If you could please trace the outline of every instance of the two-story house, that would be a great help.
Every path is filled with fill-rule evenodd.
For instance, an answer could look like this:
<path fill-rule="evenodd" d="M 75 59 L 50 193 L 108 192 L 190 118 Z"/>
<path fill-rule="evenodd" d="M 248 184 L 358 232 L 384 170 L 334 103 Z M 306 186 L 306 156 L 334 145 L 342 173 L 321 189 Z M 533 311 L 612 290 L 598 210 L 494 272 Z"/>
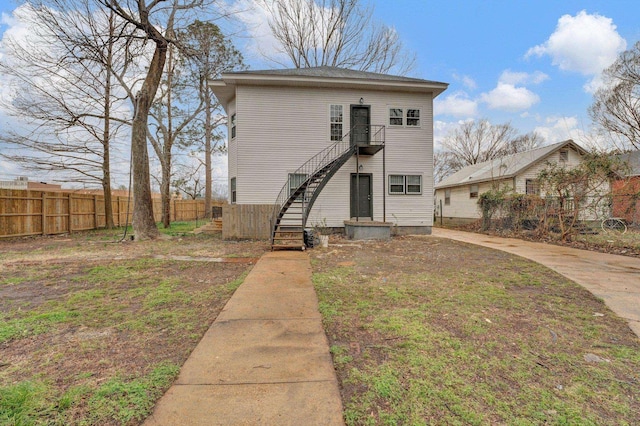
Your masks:
<path fill-rule="evenodd" d="M 249 205 L 274 205 L 274 216 L 264 219 L 270 221 L 272 238 L 277 242 L 279 236 L 319 224 L 331 228 L 343 228 L 348 220 L 392 222 L 397 233 L 430 233 L 433 220 L 433 100 L 449 86 L 444 83 L 413 78 L 327 67 L 238 72 L 222 74 L 221 79 L 209 83 L 228 115 L 228 158 L 230 203 Z"/>

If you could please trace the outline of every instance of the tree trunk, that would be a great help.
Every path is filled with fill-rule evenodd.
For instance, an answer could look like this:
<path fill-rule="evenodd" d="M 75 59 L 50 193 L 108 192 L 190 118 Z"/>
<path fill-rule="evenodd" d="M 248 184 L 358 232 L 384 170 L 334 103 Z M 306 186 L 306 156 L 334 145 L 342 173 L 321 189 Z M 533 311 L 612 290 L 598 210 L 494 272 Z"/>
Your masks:
<path fill-rule="evenodd" d="M 102 183 L 105 207 L 105 225 L 106 229 L 112 229 L 114 225 L 111 197 L 110 160 L 110 113 L 111 91 L 111 71 L 113 63 L 113 38 L 111 36 L 107 47 L 107 61 L 105 84 L 104 111 L 103 146 L 103 157 L 102 162 L 103 176 Z M 109 18 L 109 26 L 110 36 L 114 35 L 114 13 L 111 12 Z M 98 224 L 96 222 L 96 229 Z"/>
<path fill-rule="evenodd" d="M 170 227 L 170 215 L 171 211 L 170 207 L 171 203 L 170 182 L 171 172 L 171 161 L 172 161 L 170 148 L 167 149 L 167 142 L 165 142 L 164 151 L 164 161 L 162 161 L 162 170 L 161 187 L 163 226 L 165 229 Z"/>
<path fill-rule="evenodd" d="M 133 166 L 133 188 L 134 198 L 133 227 L 136 240 L 155 239 L 159 234 L 154 218 L 150 184 L 149 161 L 147 146 L 147 121 L 152 101 L 160 82 L 167 52 L 167 42 L 163 40 L 155 40 L 156 48 L 146 77 L 141 89 L 136 96 L 136 108 L 132 125 L 132 142 L 131 146 Z"/>
<path fill-rule="evenodd" d="M 212 214 L 212 172 L 211 157 L 212 153 L 211 138 L 212 129 L 211 118 L 211 99 L 208 86 L 205 86 L 205 210 L 205 218 L 211 218 Z"/>

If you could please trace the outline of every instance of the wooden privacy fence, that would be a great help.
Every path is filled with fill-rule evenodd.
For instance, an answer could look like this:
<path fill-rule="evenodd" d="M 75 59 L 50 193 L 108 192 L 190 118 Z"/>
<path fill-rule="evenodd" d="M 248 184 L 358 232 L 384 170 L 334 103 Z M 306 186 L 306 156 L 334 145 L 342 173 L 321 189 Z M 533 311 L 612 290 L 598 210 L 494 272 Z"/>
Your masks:
<path fill-rule="evenodd" d="M 223 239 L 255 239 L 262 240 L 270 238 L 271 228 L 271 218 L 273 213 L 274 205 L 224 204 L 222 214 L 223 224 L 222 233 Z"/>
<path fill-rule="evenodd" d="M 81 194 L 73 192 L 53 192 L 0 189 L 0 238 L 36 235 L 63 234 L 78 231 L 104 228 L 106 224 L 104 195 L 88 194 Z M 204 200 L 172 200 L 170 217 L 174 221 L 187 221 L 205 217 Z M 126 196 L 112 196 L 113 221 L 116 227 L 131 224 L 133 208 L 133 204 Z M 161 221 L 161 199 L 153 199 L 154 220 Z M 222 203 L 212 203 L 218 206 Z"/>

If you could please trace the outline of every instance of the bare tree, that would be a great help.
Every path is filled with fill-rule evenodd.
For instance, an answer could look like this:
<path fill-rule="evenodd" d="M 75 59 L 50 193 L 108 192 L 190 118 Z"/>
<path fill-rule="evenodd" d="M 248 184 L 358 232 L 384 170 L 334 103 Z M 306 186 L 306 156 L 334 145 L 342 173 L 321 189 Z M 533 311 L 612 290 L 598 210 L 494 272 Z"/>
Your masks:
<path fill-rule="evenodd" d="M 169 2 L 157 0 L 96 0 L 101 4 L 111 10 L 124 21 L 135 27 L 136 31 L 122 35 L 130 39 L 141 37 L 153 44 L 153 55 L 141 87 L 135 96 L 135 109 L 132 126 L 131 139 L 131 147 L 133 166 L 133 186 L 134 200 L 133 225 L 136 239 L 151 239 L 159 237 L 159 233 L 154 220 L 150 184 L 149 161 L 147 146 L 147 124 L 150 110 L 163 76 L 163 72 L 170 44 L 175 42 L 174 36 L 177 26 L 177 21 L 184 18 L 184 14 L 203 6 L 203 0 L 173 0 Z"/>
<path fill-rule="evenodd" d="M 21 19 L 27 22 L 33 32 L 28 41 L 5 37 L 4 44 L 8 53 L 0 62 L 0 72 L 14 89 L 11 97 L 3 102 L 4 109 L 27 125 L 3 131 L 3 138 L 17 150 L 4 153 L 4 157 L 19 163 L 27 170 L 54 171 L 58 180 L 92 184 L 101 183 L 105 199 L 106 226 L 110 229 L 113 225 L 111 199 L 111 150 L 118 133 L 129 125 L 126 115 L 127 93 L 118 83 L 124 80 L 132 60 L 131 46 L 116 39 L 125 26 L 107 11 L 93 8 L 88 0 L 49 0 L 30 3 L 21 9 Z"/>
<path fill-rule="evenodd" d="M 630 49 L 621 53 L 616 61 L 603 72 L 604 85 L 594 93 L 594 101 L 589 109 L 589 113 L 593 121 L 599 125 L 604 131 L 609 133 L 621 140 L 620 149 L 640 149 L 640 40 Z"/>
<path fill-rule="evenodd" d="M 208 84 L 209 79 L 219 78 L 221 73 L 245 68 L 242 56 L 229 39 L 223 35 L 218 26 L 210 22 L 195 21 L 179 34 L 191 69 L 191 75 L 198 87 L 199 100 L 203 103 L 204 121 L 203 125 L 198 127 L 204 132 L 205 202 L 205 210 L 208 216 L 211 212 L 212 194 L 212 170 L 211 157 L 216 152 L 222 152 L 225 147 L 218 144 L 224 139 L 215 133 L 218 126 L 226 124 L 226 117 L 223 113 L 219 104 Z"/>
<path fill-rule="evenodd" d="M 198 166 L 194 167 L 191 165 L 187 166 L 179 165 L 175 178 L 172 183 L 176 194 L 183 194 L 190 199 L 196 199 L 201 197 L 205 184 L 202 174 L 202 170 L 204 166 L 203 162 L 198 162 Z"/>
<path fill-rule="evenodd" d="M 189 84 L 188 78 L 183 75 L 186 70 L 181 66 L 183 62 L 176 45 L 170 44 L 168 50 L 168 57 L 164 72 L 165 78 L 160 86 L 158 93 L 149 113 L 148 130 L 147 136 L 159 160 L 161 168 L 160 190 L 161 194 L 162 216 L 163 227 L 168 228 L 170 224 L 171 178 L 173 150 L 175 144 L 188 145 L 192 142 L 188 137 L 188 127 L 197 117 L 203 109 L 204 104 L 198 97 L 198 87 Z"/>
<path fill-rule="evenodd" d="M 440 168 L 450 174 L 466 166 L 476 164 L 507 155 L 528 150 L 541 145 L 542 139 L 537 133 L 533 132 L 518 136 L 516 129 L 508 123 L 495 125 L 490 123 L 486 118 L 478 121 L 466 121 L 449 133 L 442 142 L 443 152 L 439 154 L 439 161 L 447 164 L 439 164 Z M 446 177 L 441 174 L 441 178 Z"/>
<path fill-rule="evenodd" d="M 330 66 L 384 73 L 392 71 L 398 74 L 405 74 L 414 67 L 415 56 L 407 52 L 394 29 L 372 20 L 373 8 L 363 5 L 357 0 L 274 0 L 262 2 L 271 14 L 269 25 L 272 33 L 280 45 L 281 53 L 285 54 L 296 68 L 323 66 Z"/>

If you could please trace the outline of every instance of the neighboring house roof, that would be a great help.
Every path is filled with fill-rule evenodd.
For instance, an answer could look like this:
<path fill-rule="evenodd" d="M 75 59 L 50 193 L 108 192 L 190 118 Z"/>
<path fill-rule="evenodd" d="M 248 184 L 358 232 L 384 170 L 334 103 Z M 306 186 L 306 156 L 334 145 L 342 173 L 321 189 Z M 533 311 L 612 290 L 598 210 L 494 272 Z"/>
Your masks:
<path fill-rule="evenodd" d="M 435 189 L 439 189 L 461 185 L 465 185 L 489 181 L 497 179 L 506 179 L 514 177 L 535 163 L 543 160 L 559 150 L 567 146 L 571 146 L 576 150 L 582 154 L 587 153 L 584 149 L 571 140 L 567 140 L 562 142 L 506 156 L 466 167 L 449 176 L 439 183 L 435 185 Z"/>
<path fill-rule="evenodd" d="M 629 168 L 627 176 L 629 177 L 636 176 L 640 176 L 640 150 L 635 151 L 619 155 L 618 157 L 624 162 L 626 162 Z"/>
<path fill-rule="evenodd" d="M 220 80 L 209 81 L 209 85 L 219 100 L 225 105 L 235 96 L 235 86 L 239 84 L 273 86 L 323 87 L 340 88 L 358 88 L 378 90 L 401 91 L 432 93 L 434 98 L 444 91 L 448 87 L 447 83 L 433 81 L 421 79 L 325 66 L 317 67 L 271 70 L 258 70 L 223 73 Z"/>

